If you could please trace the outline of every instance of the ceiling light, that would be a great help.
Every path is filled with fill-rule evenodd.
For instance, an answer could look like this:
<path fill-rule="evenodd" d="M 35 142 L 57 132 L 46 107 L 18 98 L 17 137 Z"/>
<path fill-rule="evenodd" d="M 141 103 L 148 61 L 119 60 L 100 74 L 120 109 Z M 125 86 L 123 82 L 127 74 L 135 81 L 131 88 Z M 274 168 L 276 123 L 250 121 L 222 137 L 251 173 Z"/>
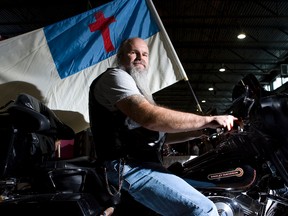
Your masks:
<path fill-rule="evenodd" d="M 211 87 L 207 89 L 210 91 L 213 91 L 214 89 L 215 88 Z"/>
<path fill-rule="evenodd" d="M 246 38 L 246 34 L 242 32 L 243 33 L 238 34 L 237 38 L 239 39 L 243 39 Z"/>
<path fill-rule="evenodd" d="M 219 69 L 220 72 L 225 72 L 226 70 L 226 69 L 223 63 L 222 63 L 221 67 Z"/>
<path fill-rule="evenodd" d="M 221 72 L 225 72 L 226 69 L 223 67 L 222 67 L 218 70 Z"/>

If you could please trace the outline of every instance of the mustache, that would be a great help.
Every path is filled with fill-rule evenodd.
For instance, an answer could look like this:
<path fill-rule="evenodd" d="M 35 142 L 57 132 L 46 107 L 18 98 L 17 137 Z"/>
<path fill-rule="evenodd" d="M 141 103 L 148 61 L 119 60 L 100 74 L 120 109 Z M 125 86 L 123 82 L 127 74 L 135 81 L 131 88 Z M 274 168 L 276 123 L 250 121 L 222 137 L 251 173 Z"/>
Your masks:
<path fill-rule="evenodd" d="M 133 61 L 133 65 L 135 63 L 139 64 L 139 63 L 143 65 L 146 65 L 146 62 L 142 60 L 137 60 Z"/>

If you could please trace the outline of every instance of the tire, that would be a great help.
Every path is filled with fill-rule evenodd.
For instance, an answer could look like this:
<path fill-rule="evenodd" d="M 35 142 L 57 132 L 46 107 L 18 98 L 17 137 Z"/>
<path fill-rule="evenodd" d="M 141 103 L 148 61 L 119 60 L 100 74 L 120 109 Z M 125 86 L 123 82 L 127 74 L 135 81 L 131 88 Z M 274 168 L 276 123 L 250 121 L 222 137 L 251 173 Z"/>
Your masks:
<path fill-rule="evenodd" d="M 285 206 L 279 203 L 275 202 L 269 207 L 269 208 L 266 213 L 266 216 L 288 216 L 288 206 Z"/>

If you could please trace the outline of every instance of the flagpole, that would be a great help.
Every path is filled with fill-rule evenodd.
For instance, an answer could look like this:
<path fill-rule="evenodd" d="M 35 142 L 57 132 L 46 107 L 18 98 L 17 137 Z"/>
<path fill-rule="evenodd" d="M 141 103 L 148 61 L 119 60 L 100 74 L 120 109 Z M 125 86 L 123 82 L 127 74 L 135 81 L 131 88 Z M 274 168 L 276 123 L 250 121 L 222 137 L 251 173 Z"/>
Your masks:
<path fill-rule="evenodd" d="M 198 108 L 201 113 L 203 113 L 202 109 L 199 102 L 191 85 L 188 78 L 187 74 L 186 74 L 184 69 L 173 46 L 167 33 L 161 20 L 153 3 L 152 0 L 146 0 L 147 4 L 151 11 L 160 29 L 163 34 L 164 38 L 163 38 L 169 46 L 167 47 L 168 51 L 170 51 L 177 64 L 179 71 L 181 74 L 184 80 L 185 81 L 187 82 L 193 96 L 196 102 Z"/>

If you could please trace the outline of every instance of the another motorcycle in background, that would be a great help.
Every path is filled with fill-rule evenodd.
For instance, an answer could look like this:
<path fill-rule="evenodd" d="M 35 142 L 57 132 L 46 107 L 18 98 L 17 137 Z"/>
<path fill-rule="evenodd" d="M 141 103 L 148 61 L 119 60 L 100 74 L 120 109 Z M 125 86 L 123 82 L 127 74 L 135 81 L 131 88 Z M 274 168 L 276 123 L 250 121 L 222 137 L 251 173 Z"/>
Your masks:
<path fill-rule="evenodd" d="M 102 184 L 102 180 L 96 172 L 94 160 L 85 156 L 66 160 L 58 159 L 55 155 L 55 142 L 58 140 L 66 140 L 73 139 L 75 135 L 74 130 L 59 120 L 55 113 L 37 99 L 28 94 L 19 94 L 16 100 L 12 100 L 1 108 L 0 117 L 0 172 L 0 209 L 1 215 L 21 215 L 25 213 L 31 215 L 58 215 L 97 216 L 102 214 L 106 205 L 115 205 L 115 203 L 110 203 L 110 197 L 106 194 L 106 189 Z"/>

